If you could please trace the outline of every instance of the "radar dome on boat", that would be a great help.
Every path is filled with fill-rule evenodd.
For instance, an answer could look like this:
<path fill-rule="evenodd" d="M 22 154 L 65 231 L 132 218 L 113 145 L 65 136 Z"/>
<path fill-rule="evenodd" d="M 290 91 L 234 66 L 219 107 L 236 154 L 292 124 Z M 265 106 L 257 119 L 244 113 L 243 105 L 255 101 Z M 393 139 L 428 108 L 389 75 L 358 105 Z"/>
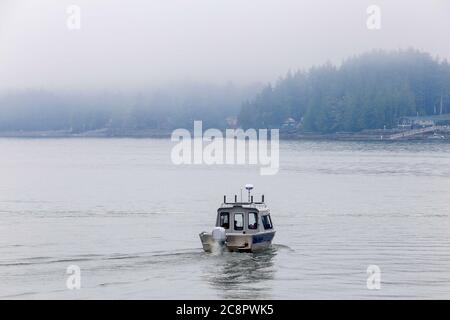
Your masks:
<path fill-rule="evenodd" d="M 247 184 L 246 183 L 245 188 L 248 192 L 248 202 L 251 202 L 252 200 L 251 194 L 251 190 L 254 188 L 252 184 Z"/>

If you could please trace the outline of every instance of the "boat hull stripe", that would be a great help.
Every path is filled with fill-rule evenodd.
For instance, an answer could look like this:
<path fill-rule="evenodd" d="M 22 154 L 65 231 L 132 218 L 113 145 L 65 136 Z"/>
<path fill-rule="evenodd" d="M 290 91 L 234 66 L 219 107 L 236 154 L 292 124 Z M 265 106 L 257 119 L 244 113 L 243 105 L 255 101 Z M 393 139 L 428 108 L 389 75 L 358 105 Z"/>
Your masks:
<path fill-rule="evenodd" d="M 265 242 L 270 242 L 274 238 L 275 232 L 268 232 L 270 233 L 266 233 L 253 235 L 253 244 L 255 244 Z"/>

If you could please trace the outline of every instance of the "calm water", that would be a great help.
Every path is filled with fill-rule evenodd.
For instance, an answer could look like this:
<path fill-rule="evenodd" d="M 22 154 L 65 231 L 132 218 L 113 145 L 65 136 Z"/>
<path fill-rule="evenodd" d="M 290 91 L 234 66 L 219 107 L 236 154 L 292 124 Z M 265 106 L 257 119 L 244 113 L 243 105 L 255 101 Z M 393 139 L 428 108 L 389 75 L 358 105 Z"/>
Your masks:
<path fill-rule="evenodd" d="M 281 170 L 276 176 L 260 176 L 257 166 L 174 166 L 170 160 L 171 142 L 167 140 L 99 139 L 0 139 L 0 298 L 41 298 L 81 299 L 101 298 L 142 299 L 286 298 L 450 298 L 450 143 L 375 143 L 283 142 L 280 149 Z M 256 193 L 265 193 L 277 231 L 272 250 L 258 254 L 227 254 L 216 256 L 203 253 L 198 235 L 203 230 L 210 231 L 215 220 L 215 212 L 224 194 L 233 195 L 246 183 L 254 183 Z M 81 268 L 81 290 L 66 289 L 66 267 L 74 264 Z M 381 268 L 381 290 L 368 290 L 366 268 L 373 263 Z"/>

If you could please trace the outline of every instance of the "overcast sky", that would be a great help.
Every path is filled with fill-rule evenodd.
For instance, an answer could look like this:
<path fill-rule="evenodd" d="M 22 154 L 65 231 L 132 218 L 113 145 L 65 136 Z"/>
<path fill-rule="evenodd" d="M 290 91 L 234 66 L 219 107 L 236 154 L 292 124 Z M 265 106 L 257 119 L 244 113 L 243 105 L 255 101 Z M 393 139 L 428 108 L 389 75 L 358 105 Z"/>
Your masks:
<path fill-rule="evenodd" d="M 140 89 L 151 86 L 161 86 L 176 82 L 192 81 L 222 83 L 230 81 L 239 84 L 274 81 L 290 69 L 306 68 L 329 61 L 339 63 L 345 58 L 374 48 L 391 49 L 414 47 L 450 59 L 450 0 L 328 0 L 138 0 L 52 0 L 0 0 L 0 89 L 34 88 L 57 89 L 82 89 L 113 88 Z M 377 4 L 381 9 L 381 30 L 369 30 L 366 26 L 367 6 Z M 66 9 L 71 3 L 81 8 L 81 30 L 68 30 Z"/>

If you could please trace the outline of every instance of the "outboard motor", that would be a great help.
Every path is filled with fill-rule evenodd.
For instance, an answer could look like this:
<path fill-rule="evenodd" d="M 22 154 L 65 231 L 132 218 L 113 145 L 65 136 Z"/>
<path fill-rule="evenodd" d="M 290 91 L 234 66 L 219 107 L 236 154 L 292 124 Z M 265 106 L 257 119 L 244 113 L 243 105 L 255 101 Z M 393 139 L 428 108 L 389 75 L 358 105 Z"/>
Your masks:
<path fill-rule="evenodd" d="M 214 227 L 212 231 L 212 237 L 215 241 L 221 245 L 222 245 L 225 243 L 226 239 L 226 233 L 224 228 L 222 227 Z"/>
<path fill-rule="evenodd" d="M 225 229 L 221 227 L 214 227 L 211 234 L 213 239 L 213 243 L 211 245 L 211 252 L 214 254 L 221 254 L 223 251 L 225 247 L 226 235 Z"/>

